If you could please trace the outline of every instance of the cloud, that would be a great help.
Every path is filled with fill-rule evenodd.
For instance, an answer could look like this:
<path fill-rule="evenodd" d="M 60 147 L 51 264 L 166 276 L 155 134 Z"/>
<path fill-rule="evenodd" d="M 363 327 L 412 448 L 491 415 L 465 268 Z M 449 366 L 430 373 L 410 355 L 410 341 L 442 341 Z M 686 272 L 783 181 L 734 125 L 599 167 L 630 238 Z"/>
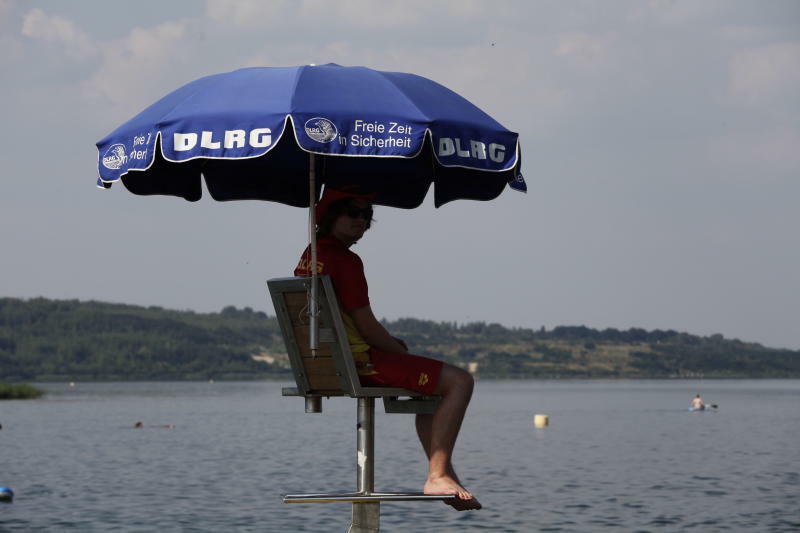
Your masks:
<path fill-rule="evenodd" d="M 21 32 L 24 36 L 60 46 L 67 54 L 81 58 L 95 54 L 95 49 L 89 37 L 70 20 L 56 15 L 51 15 L 39 8 L 33 8 L 23 16 L 23 22 Z"/>
<path fill-rule="evenodd" d="M 743 25 L 726 25 L 719 28 L 716 32 L 723 41 L 729 41 L 733 43 L 749 43 L 768 40 L 773 36 L 774 32 L 772 28 L 763 26 Z"/>
<path fill-rule="evenodd" d="M 742 131 L 732 132 L 720 138 L 712 139 L 709 143 L 707 153 L 711 163 L 720 178 L 727 181 L 754 182 L 774 181 L 787 177 L 794 180 L 800 173 L 800 131 L 786 127 L 774 127 L 763 131 Z"/>
<path fill-rule="evenodd" d="M 646 2 L 634 2 L 632 8 L 627 14 L 626 18 L 633 22 L 653 21 L 661 24 L 675 26 L 695 21 L 720 10 L 725 5 L 717 2 L 707 0 L 703 2 L 672 0 L 650 0 Z"/>
<path fill-rule="evenodd" d="M 608 65 L 612 58 L 611 49 L 616 35 L 609 33 L 600 35 L 596 35 L 580 32 L 570 32 L 559 36 L 557 45 L 553 53 L 557 57 L 568 58 L 579 68 L 585 70 L 594 70 Z"/>
<path fill-rule="evenodd" d="M 298 14 L 297 3 L 286 0 L 274 0 L 269 2 L 245 0 L 208 0 L 206 6 L 206 14 L 213 21 L 247 28 L 262 27 L 280 23 L 287 20 L 289 14 Z"/>
<path fill-rule="evenodd" d="M 0 0 L 0 48 L 3 52 L 0 56 L 0 65 L 7 69 L 7 66 L 20 61 L 22 56 L 22 44 L 17 37 L 15 32 L 7 31 L 14 26 L 12 19 L 16 6 L 14 0 Z"/>
<path fill-rule="evenodd" d="M 165 85 L 169 87 L 169 82 L 165 82 L 164 78 L 170 79 L 172 72 L 181 70 L 179 67 L 192 57 L 191 51 L 193 39 L 188 39 L 190 21 L 186 20 L 164 23 L 149 29 L 134 27 L 124 39 L 103 43 L 102 48 L 100 65 L 94 73 L 83 85 L 84 94 L 93 102 L 109 105 L 124 113 L 134 112 L 163 94 L 157 94 Z M 188 81 L 184 79 L 175 87 Z"/>
<path fill-rule="evenodd" d="M 780 171 L 787 172 L 794 172 L 796 177 L 800 172 L 800 132 L 787 128 L 783 128 L 772 132 L 765 138 L 754 144 L 752 149 L 755 159 L 773 167 Z"/>
<path fill-rule="evenodd" d="M 795 99 L 800 92 L 800 42 L 788 42 L 768 45 L 739 52 L 733 55 L 729 63 L 729 90 L 732 96 L 745 102 L 753 104 L 768 103 L 777 96 L 789 96 Z"/>
<path fill-rule="evenodd" d="M 495 11 L 476 0 L 463 0 L 444 2 L 431 2 L 427 0 L 409 0 L 402 2 L 376 2 L 365 0 L 342 0 L 335 2 L 324 0 L 278 0 L 267 2 L 260 0 L 207 0 L 206 13 L 211 20 L 246 28 L 284 26 L 291 25 L 300 20 L 308 21 L 300 30 L 306 32 L 309 38 L 325 34 L 332 26 L 371 30 L 404 27 L 426 23 L 437 25 L 445 24 L 452 19 L 479 19 L 480 14 Z"/>
<path fill-rule="evenodd" d="M 7 19 L 9 18 L 10 14 L 15 8 L 15 0 L 0 0 L 0 27 L 2 27 Z"/>
<path fill-rule="evenodd" d="M 385 28 L 400 27 L 419 23 L 436 9 L 435 3 L 424 0 L 412 0 L 404 2 L 396 2 L 378 3 L 361 0 L 346 0 L 334 3 L 323 0 L 304 0 L 303 7 L 306 15 L 310 15 L 321 8 L 328 10 L 327 16 L 335 18 L 341 24 L 379 28 Z"/>

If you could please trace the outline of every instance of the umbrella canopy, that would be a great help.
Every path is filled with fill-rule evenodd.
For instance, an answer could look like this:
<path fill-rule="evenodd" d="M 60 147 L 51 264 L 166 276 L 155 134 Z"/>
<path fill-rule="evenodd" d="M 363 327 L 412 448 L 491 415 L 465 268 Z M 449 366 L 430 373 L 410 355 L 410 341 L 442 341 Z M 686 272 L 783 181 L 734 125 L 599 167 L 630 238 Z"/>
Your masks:
<path fill-rule="evenodd" d="M 201 175 L 212 197 L 219 201 L 253 199 L 274 201 L 307 208 L 322 186 L 349 184 L 376 193 L 376 204 L 407 208 L 419 207 L 433 183 L 436 207 L 457 199 L 491 200 L 499 195 L 506 186 L 525 191 L 518 137 L 461 96 L 435 82 L 417 75 L 329 65 L 276 68 L 248 68 L 198 79 L 165 96 L 98 142 L 98 185 L 107 188 L 120 179 L 132 193 L 175 195 L 194 202 L 201 197 Z M 316 182 L 310 185 L 308 172 L 315 166 Z"/>

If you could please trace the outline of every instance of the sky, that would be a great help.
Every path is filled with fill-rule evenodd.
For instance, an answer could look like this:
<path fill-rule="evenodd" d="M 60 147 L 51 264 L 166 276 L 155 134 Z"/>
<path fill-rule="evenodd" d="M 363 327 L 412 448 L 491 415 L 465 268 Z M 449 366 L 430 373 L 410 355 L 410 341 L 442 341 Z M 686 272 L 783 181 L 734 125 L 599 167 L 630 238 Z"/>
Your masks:
<path fill-rule="evenodd" d="M 214 202 L 207 194 L 196 204 L 178 198 L 133 196 L 122 186 L 97 190 L 97 141 L 161 96 L 198 77 L 245 67 L 334 63 L 421 74 L 454 89 L 520 136 L 528 194 L 508 190 L 491 202 L 458 201 L 435 210 L 430 196 L 418 210 L 376 209 L 376 224 L 353 249 L 364 259 L 374 312 L 388 319 L 409 317 L 461 323 L 483 321 L 528 328 L 583 325 L 594 328 L 671 329 L 800 350 L 800 3 L 795 0 L 549 1 L 385 1 L 140 0 L 133 2 L 0 0 L 0 296 L 109 301 L 208 312 L 230 305 L 272 312 L 264 280 L 290 275 L 307 240 L 306 211 L 269 202 Z"/>

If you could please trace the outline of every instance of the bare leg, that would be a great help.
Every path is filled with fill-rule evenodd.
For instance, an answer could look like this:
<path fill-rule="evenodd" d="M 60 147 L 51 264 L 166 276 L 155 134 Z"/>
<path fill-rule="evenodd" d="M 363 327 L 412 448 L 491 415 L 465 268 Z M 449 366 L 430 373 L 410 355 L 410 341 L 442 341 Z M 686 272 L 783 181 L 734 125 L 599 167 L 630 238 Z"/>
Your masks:
<path fill-rule="evenodd" d="M 457 498 L 449 503 L 458 510 L 480 509 L 481 505 L 473 495 L 462 486 L 452 465 L 452 455 L 455 444 L 474 386 L 474 381 L 471 375 L 462 369 L 444 364 L 435 393 L 442 395 L 442 399 L 436 411 L 431 415 L 417 415 L 416 426 L 418 435 L 429 461 L 428 475 L 424 488 L 425 494 L 452 494 Z"/>

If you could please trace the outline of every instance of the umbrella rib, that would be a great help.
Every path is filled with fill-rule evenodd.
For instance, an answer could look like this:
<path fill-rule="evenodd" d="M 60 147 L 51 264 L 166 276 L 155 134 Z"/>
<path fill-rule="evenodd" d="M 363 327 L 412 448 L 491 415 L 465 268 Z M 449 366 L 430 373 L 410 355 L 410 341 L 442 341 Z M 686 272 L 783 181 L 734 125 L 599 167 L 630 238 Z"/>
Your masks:
<path fill-rule="evenodd" d="M 291 92 L 291 96 L 288 114 L 290 117 L 295 111 L 295 104 L 296 90 L 299 83 L 301 77 L 305 71 L 306 68 L 309 68 L 307 66 L 303 66 L 298 68 L 294 79 L 292 88 Z M 294 122 L 292 125 L 294 129 Z"/>
<path fill-rule="evenodd" d="M 418 106 L 416 102 L 407 95 L 394 81 L 394 80 L 388 77 L 386 72 L 380 71 L 376 71 L 384 81 L 388 83 L 395 91 L 400 97 L 411 104 L 421 115 L 425 117 L 427 123 L 430 124 L 431 120 L 432 120 L 429 114 L 425 112 Z M 427 129 L 430 130 L 429 126 Z"/>

